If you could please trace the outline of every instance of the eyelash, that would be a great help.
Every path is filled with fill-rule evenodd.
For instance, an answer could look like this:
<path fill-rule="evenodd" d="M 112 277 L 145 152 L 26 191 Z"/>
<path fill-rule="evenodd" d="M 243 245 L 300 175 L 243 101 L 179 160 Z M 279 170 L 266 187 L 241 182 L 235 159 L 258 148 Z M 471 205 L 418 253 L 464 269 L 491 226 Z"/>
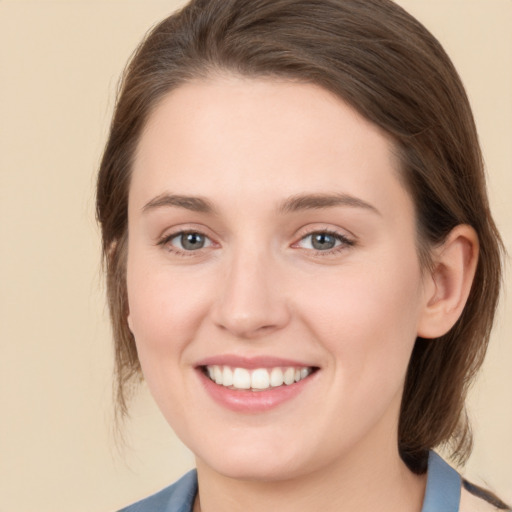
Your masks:
<path fill-rule="evenodd" d="M 332 236 L 340 244 L 330 249 L 325 250 L 311 249 L 303 249 L 309 252 L 310 251 L 316 256 L 324 257 L 333 255 L 345 250 L 349 247 L 354 246 L 356 242 L 350 239 L 344 235 L 334 230 L 324 229 L 318 229 L 305 234 L 296 242 L 291 246 L 295 248 L 300 248 L 299 243 L 315 235 L 325 235 Z M 203 252 L 204 247 L 194 250 L 186 250 L 178 248 L 170 244 L 172 240 L 184 235 L 199 235 L 210 242 L 210 246 L 214 244 L 209 237 L 200 231 L 196 230 L 181 230 L 167 235 L 158 240 L 156 245 L 161 246 L 170 252 L 180 256 L 190 257 L 191 256 L 197 256 Z"/>
<path fill-rule="evenodd" d="M 184 235 L 199 235 L 207 240 L 212 244 L 211 238 L 206 235 L 200 231 L 196 230 L 179 230 L 181 231 L 174 232 L 161 238 L 157 243 L 157 245 L 162 247 L 170 252 L 179 256 L 189 257 L 192 256 L 196 256 L 200 254 L 204 248 L 193 250 L 186 250 L 178 248 L 169 243 L 174 239 L 180 237 Z"/>
<path fill-rule="evenodd" d="M 291 247 L 297 247 L 299 243 L 305 240 L 309 237 L 313 237 L 315 235 L 325 235 L 332 236 L 336 241 L 341 243 L 333 248 L 327 250 L 309 249 L 304 249 L 308 251 L 312 251 L 315 256 L 325 257 L 335 255 L 355 245 L 355 241 L 340 233 L 334 230 L 326 229 L 317 229 L 303 235 L 298 242 L 294 243 Z"/>

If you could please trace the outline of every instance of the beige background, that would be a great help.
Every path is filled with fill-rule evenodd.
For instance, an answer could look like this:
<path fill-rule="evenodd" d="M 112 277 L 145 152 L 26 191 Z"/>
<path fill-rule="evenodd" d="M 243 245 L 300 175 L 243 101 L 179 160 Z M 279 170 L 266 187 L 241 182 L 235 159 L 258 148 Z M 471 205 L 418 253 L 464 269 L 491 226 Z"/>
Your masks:
<path fill-rule="evenodd" d="M 100 274 L 98 230 L 94 220 L 94 178 L 108 124 L 118 77 L 128 56 L 147 28 L 178 5 L 172 1 L 56 1 L 0 0 L 0 512 L 112 511 L 169 483 L 194 464 L 191 456 L 173 436 L 143 388 L 132 405 L 133 419 L 126 426 L 127 447 L 119 451 L 114 444 L 111 398 L 111 347 Z M 404 0 L 400 1 L 439 37 L 458 67 L 473 103 L 486 159 L 493 210 L 509 250 L 512 254 L 512 0 Z M 512 321 L 510 296 L 504 298 L 486 366 L 470 400 L 477 446 L 465 473 L 479 482 L 485 482 L 512 502 Z M 512 283 L 509 271 L 506 284 L 510 295 Z"/>

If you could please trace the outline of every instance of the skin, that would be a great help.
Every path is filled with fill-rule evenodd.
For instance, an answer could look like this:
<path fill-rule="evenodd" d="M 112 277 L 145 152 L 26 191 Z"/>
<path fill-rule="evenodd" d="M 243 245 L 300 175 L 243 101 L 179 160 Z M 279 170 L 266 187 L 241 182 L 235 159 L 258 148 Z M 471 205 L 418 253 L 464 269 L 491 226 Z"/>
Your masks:
<path fill-rule="evenodd" d="M 420 510 L 426 478 L 413 475 L 399 459 L 396 440 L 400 403 L 407 366 L 417 334 L 437 336 L 457 319 L 469 289 L 477 243 L 467 226 L 452 234 L 433 275 L 424 273 L 417 256 L 414 205 L 400 181 L 389 138 L 338 98 L 313 85 L 223 76 L 200 82 L 189 83 L 169 93 L 152 114 L 139 142 L 129 196 L 129 239 L 127 273 L 130 328 L 134 334 L 145 379 L 166 420 L 196 456 L 200 490 L 195 509 L 222 511 L 237 510 Z M 318 368 L 297 396 L 270 410 L 255 414 L 238 413 L 217 404 L 205 390 L 197 370 L 198 360 L 226 354 L 245 357 L 266 356 L 295 359 Z M 313 208 L 281 208 L 291 197 L 344 195 L 342 203 Z M 310 234 L 328 231 L 340 236 L 333 251 L 314 250 Z M 214 211 L 193 211 L 184 204 L 161 199 L 169 194 L 205 199 Z M 180 244 L 179 230 L 205 235 L 205 247 L 186 251 Z"/>

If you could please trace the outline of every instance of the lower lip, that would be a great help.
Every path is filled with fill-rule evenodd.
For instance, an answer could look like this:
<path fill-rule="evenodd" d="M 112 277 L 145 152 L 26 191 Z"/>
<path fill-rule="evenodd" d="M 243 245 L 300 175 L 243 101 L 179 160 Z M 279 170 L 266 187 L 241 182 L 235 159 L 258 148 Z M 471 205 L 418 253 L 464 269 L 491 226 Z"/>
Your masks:
<path fill-rule="evenodd" d="M 273 409 L 286 402 L 294 398 L 303 391 L 305 387 L 312 382 L 317 372 L 315 372 L 306 378 L 290 385 L 284 385 L 266 390 L 261 391 L 241 390 L 234 390 L 224 386 L 217 384 L 210 379 L 199 369 L 197 371 L 204 387 L 214 401 L 226 408 L 239 413 L 261 413 Z"/>

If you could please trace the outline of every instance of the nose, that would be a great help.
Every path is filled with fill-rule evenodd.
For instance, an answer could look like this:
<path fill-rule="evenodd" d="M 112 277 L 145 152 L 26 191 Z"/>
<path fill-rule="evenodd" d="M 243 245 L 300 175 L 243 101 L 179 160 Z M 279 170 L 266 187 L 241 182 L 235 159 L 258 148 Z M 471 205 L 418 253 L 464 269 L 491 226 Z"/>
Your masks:
<path fill-rule="evenodd" d="M 214 323 L 220 328 L 241 339 L 256 339 L 285 327 L 290 319 L 290 309 L 283 288 L 282 273 L 271 256 L 263 252 L 257 253 L 253 251 L 238 252 L 227 265 L 220 281 L 220 289 L 211 311 Z"/>

